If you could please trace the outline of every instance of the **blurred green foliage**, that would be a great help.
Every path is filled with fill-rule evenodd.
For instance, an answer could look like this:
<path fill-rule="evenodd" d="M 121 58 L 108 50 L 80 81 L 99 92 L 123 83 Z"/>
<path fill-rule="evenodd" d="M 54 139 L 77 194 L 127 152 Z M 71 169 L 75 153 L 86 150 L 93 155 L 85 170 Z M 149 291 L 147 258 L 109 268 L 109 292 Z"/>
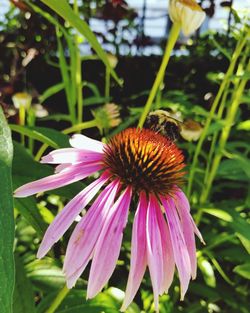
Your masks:
<path fill-rule="evenodd" d="M 168 295 L 163 295 L 160 300 L 160 312 L 166 313 L 185 312 L 191 313 L 200 312 L 216 312 L 249 313 L 250 245 L 250 221 L 249 210 L 250 202 L 249 123 L 247 119 L 250 100 L 250 94 L 248 90 L 249 70 L 240 66 L 247 64 L 247 52 L 249 48 L 244 47 L 238 57 L 224 91 L 225 99 L 220 98 L 219 107 L 212 116 L 203 144 L 197 157 L 197 162 L 192 170 L 193 155 L 197 149 L 197 143 L 180 140 L 179 145 L 184 151 L 188 167 L 195 174 L 190 189 L 190 200 L 193 214 L 206 242 L 206 246 L 201 246 L 198 242 L 198 270 L 197 279 L 190 283 L 190 288 L 183 302 L 179 302 L 179 290 L 177 277 L 170 289 Z M 79 100 L 77 94 L 79 87 L 75 78 L 78 46 L 75 41 L 75 30 L 41 3 L 33 2 L 33 9 L 38 12 L 28 19 L 13 8 L 7 13 L 7 27 L 8 33 L 3 42 L 6 48 L 1 54 L 0 70 L 12 77 L 16 84 L 24 85 L 22 58 L 21 53 L 35 47 L 42 53 L 47 61 L 60 71 L 60 78 L 55 85 L 36 96 L 41 103 L 63 90 L 64 99 L 67 103 L 68 113 L 62 113 L 58 104 L 58 111 L 44 118 L 36 118 L 33 124 L 27 120 L 25 126 L 18 124 L 18 116 L 10 125 L 14 139 L 13 182 L 14 188 L 41 177 L 49 175 L 53 172 L 52 167 L 40 164 L 36 161 L 47 149 L 68 147 L 68 135 L 60 131 L 64 126 L 64 121 L 68 128 L 67 133 L 71 132 L 71 125 L 78 126 L 80 130 L 88 128 L 86 118 L 82 123 L 77 104 Z M 16 279 L 15 284 L 13 313 L 43 313 L 48 309 L 56 296 L 65 284 L 62 266 L 65 250 L 73 226 L 53 248 L 49 255 L 41 260 L 36 260 L 36 253 L 41 239 L 47 226 L 65 204 L 89 182 L 88 178 L 83 184 L 81 182 L 33 197 L 15 200 L 15 220 L 16 224 L 15 249 Z M 164 81 L 167 86 L 159 91 L 154 103 L 154 109 L 161 108 L 178 112 L 185 119 L 191 118 L 204 126 L 210 115 L 211 109 L 233 55 L 235 47 L 240 40 L 243 32 L 243 21 L 237 20 L 230 34 L 208 34 L 198 39 L 195 44 L 183 47 L 186 55 L 173 57 Z M 116 269 L 107 287 L 94 300 L 85 301 L 87 272 L 86 270 L 74 289 L 69 292 L 56 311 L 61 313 L 96 312 L 118 312 L 124 293 L 129 267 L 131 232 L 133 209 L 123 239 L 123 246 Z M 127 127 L 136 125 L 142 111 L 148 89 L 134 94 L 126 94 L 120 98 L 122 123 L 107 133 L 107 138 Z M 153 299 L 150 279 L 147 272 L 133 304 L 129 308 L 126 312 L 153 312 Z M 103 95 L 101 86 L 85 80 L 80 85 L 81 97 L 83 88 L 88 88 L 91 95 L 82 99 L 85 112 L 101 104 L 114 100 L 112 91 L 108 99 Z M 222 146 L 221 139 L 228 125 L 230 129 L 226 142 Z M 211 177 L 214 159 L 220 157 L 218 166 L 215 170 L 215 176 Z M 15 61 L 15 71 L 19 67 L 20 71 L 11 76 L 12 63 L 6 60 Z M 11 221 L 5 222 L 6 230 L 10 235 L 12 231 Z M 97 128 L 91 130 L 92 135 L 101 138 L 100 134 Z M 80 59 L 83 63 L 88 59 L 97 59 L 95 55 Z M 12 243 L 6 241 L 4 245 L 6 249 L 12 249 Z M 49 128 L 47 123 L 52 122 L 57 125 L 56 129 Z M 205 194 L 210 176 L 210 194 Z M 23 144 L 19 144 L 20 134 L 26 138 Z M 245 85 L 241 94 L 237 94 L 243 81 Z M 106 60 L 106 55 L 103 50 L 99 50 L 99 54 Z M 11 274 L 12 266 L 10 270 L 9 282 L 13 281 Z M 207 75 L 200 75 L 199 67 L 204 67 L 201 72 Z M 111 91 L 120 88 L 113 84 Z M 6 89 L 5 80 L 0 87 Z M 9 50 L 11 41 L 15 46 Z M 28 1 L 23 1 L 24 6 L 28 6 Z M 35 140 L 35 146 L 31 145 L 31 140 Z M 236 110 L 232 112 L 234 102 Z M 1 194 L 1 203 L 5 200 Z M 177 71 L 186 68 L 184 72 Z M 233 120 L 228 124 L 233 114 Z M 6 108 L 7 115 L 10 107 Z M 5 290 L 11 290 L 11 286 Z"/>

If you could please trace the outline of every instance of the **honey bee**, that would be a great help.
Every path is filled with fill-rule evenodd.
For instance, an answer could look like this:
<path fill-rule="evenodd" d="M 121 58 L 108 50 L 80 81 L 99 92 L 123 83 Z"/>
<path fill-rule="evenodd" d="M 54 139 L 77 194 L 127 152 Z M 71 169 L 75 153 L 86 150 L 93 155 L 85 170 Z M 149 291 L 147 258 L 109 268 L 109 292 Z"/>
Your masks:
<path fill-rule="evenodd" d="M 197 141 L 202 133 L 203 128 L 200 123 L 190 119 L 187 119 L 183 122 L 175 118 L 172 113 L 164 110 L 157 110 L 150 113 L 147 117 L 144 127 L 152 130 L 163 135 L 164 136 L 175 142 L 181 137 L 185 140 L 190 141 Z"/>
<path fill-rule="evenodd" d="M 147 118 L 144 127 L 152 130 L 163 135 L 164 136 L 169 138 L 170 140 L 175 141 L 179 139 L 182 128 L 182 122 L 171 116 L 171 113 L 167 111 L 163 110 L 157 110 L 152 112 L 147 116 Z"/>

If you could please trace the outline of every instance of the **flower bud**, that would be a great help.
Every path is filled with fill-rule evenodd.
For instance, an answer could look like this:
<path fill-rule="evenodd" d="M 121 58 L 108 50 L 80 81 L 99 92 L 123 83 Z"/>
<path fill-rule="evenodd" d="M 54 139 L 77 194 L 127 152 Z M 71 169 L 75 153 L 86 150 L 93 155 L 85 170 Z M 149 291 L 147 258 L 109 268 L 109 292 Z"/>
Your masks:
<path fill-rule="evenodd" d="M 18 92 L 20 93 L 16 93 L 12 96 L 12 100 L 16 109 L 20 109 L 20 107 L 24 107 L 26 111 L 27 110 L 29 109 L 31 105 L 32 99 L 31 95 L 25 92 Z"/>
<path fill-rule="evenodd" d="M 103 134 L 103 132 L 111 128 L 118 126 L 121 122 L 119 111 L 119 109 L 117 105 L 113 103 L 109 103 L 104 105 L 104 106 L 92 111 L 93 116 L 94 116 L 97 123 L 97 127 L 99 128 L 101 133 Z"/>
<path fill-rule="evenodd" d="M 185 36 L 189 35 L 198 29 L 204 20 L 206 15 L 202 8 L 197 4 L 195 0 L 169 0 L 169 16 L 173 23 L 179 23 L 181 26 L 182 31 Z"/>

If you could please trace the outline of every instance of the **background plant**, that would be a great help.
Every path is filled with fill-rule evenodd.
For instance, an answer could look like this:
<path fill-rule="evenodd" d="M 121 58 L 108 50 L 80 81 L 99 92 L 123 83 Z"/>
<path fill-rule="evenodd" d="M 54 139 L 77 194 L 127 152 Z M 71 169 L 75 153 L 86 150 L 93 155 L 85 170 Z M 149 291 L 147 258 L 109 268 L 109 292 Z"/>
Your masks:
<path fill-rule="evenodd" d="M 204 131 L 198 142 L 187 142 L 181 139 L 179 144 L 185 152 L 188 166 L 187 187 L 194 214 L 207 244 L 198 251 L 198 277 L 191 285 L 184 302 L 179 302 L 178 286 L 171 287 L 169 294 L 161 297 L 161 312 L 248 312 L 250 266 L 249 197 L 249 123 L 247 115 L 250 96 L 247 87 L 249 83 L 249 26 L 242 20 L 237 19 L 229 34 L 207 34 L 194 45 L 186 46 L 187 56 L 176 56 L 171 59 L 163 82 L 166 86 L 158 91 L 152 109 L 163 108 L 179 112 L 186 118 L 191 117 L 202 124 Z M 136 126 L 142 112 L 154 78 L 142 90 L 140 85 L 129 86 L 131 75 L 124 76 L 124 87 L 120 89 L 117 76 L 109 65 L 108 69 L 112 74 L 109 98 L 105 97 L 105 86 L 99 82 L 104 80 L 108 58 L 101 46 L 97 46 L 95 37 L 88 28 L 76 23 L 82 16 L 83 10 L 75 5 L 70 9 L 65 1 L 58 2 L 45 0 L 53 10 L 39 2 L 24 2 L 48 27 L 51 35 L 54 54 L 47 54 L 46 61 L 57 73 L 58 82 L 36 96 L 43 105 L 54 100 L 57 106 L 54 114 L 42 119 L 36 118 L 32 127 L 26 119 L 26 126 L 19 125 L 17 119 L 12 116 L 9 125 L 13 132 L 14 157 L 13 162 L 13 188 L 51 173 L 52 168 L 37 162 L 46 149 L 68 147 L 68 133 L 83 130 L 95 137 L 101 137 L 90 111 L 111 100 L 118 100 L 122 108 L 122 124 L 106 133 L 106 138 L 131 125 Z M 8 127 L 1 115 L 0 165 L 1 175 L 1 255 L 6 264 L 2 263 L 0 268 L 1 286 L 1 306 L 9 313 L 11 303 L 14 265 L 12 251 L 13 226 L 15 217 L 16 230 L 14 243 L 16 276 L 13 305 L 13 312 L 83 312 L 117 312 L 122 299 L 128 271 L 130 247 L 130 231 L 126 231 L 124 243 L 118 266 L 106 289 L 93 300 L 85 302 L 86 274 L 78 281 L 76 288 L 68 292 L 64 287 L 65 281 L 61 268 L 68 235 L 56 245 L 48 257 L 38 261 L 35 256 L 39 242 L 47 226 L 65 203 L 84 187 L 84 182 L 45 193 L 37 198 L 14 199 L 14 219 L 12 215 L 10 169 L 12 154 Z M 153 311 L 150 281 L 146 276 L 133 305 L 129 308 L 128 312 Z M 98 54 L 87 57 L 80 56 L 78 48 L 79 37 L 90 43 Z M 88 67 L 102 70 L 101 80 L 89 81 Z M 154 72 L 158 70 L 160 59 L 153 63 Z M 66 109 L 61 107 L 59 97 L 61 92 Z M 20 143 L 19 132 L 26 137 L 25 141 Z M 33 146 L 29 145 L 27 138 L 36 142 Z M 123 73 L 118 63 L 117 72 Z M 7 96 L 3 101 L 10 102 Z M 83 72 L 79 66 L 82 62 Z"/>

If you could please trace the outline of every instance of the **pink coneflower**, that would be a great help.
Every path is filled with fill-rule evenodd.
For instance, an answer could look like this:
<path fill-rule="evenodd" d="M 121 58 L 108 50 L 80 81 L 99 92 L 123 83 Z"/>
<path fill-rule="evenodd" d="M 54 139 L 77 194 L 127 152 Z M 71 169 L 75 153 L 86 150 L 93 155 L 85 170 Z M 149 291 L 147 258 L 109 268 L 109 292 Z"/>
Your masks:
<path fill-rule="evenodd" d="M 74 135 L 70 140 L 71 148 L 55 150 L 42 158 L 42 163 L 60 164 L 55 168 L 55 174 L 27 184 L 15 190 L 15 197 L 23 197 L 60 187 L 88 177 L 97 171 L 101 171 L 101 176 L 75 196 L 56 217 L 51 225 L 47 229 L 37 254 L 38 258 L 42 258 L 63 235 L 76 218 L 97 194 L 104 185 L 106 186 L 99 194 L 84 216 L 76 226 L 69 241 L 64 262 L 64 269 L 68 287 L 73 287 L 91 259 L 92 261 L 87 290 L 87 298 L 93 298 L 100 292 L 114 271 L 120 251 L 124 229 L 127 222 L 130 203 L 133 196 L 139 201 L 135 214 L 132 235 L 130 271 L 124 301 L 121 310 L 125 310 L 131 302 L 139 288 L 147 266 L 148 266 L 153 287 L 155 310 L 158 311 L 158 296 L 167 291 L 172 282 L 176 265 L 180 281 L 182 300 L 186 292 L 190 279 L 196 276 L 196 262 L 195 233 L 202 241 L 202 237 L 190 214 L 189 202 L 179 186 L 182 182 L 184 165 L 182 152 L 167 138 L 150 130 L 130 128 L 116 135 L 106 144 L 86 137 L 82 135 Z"/>

